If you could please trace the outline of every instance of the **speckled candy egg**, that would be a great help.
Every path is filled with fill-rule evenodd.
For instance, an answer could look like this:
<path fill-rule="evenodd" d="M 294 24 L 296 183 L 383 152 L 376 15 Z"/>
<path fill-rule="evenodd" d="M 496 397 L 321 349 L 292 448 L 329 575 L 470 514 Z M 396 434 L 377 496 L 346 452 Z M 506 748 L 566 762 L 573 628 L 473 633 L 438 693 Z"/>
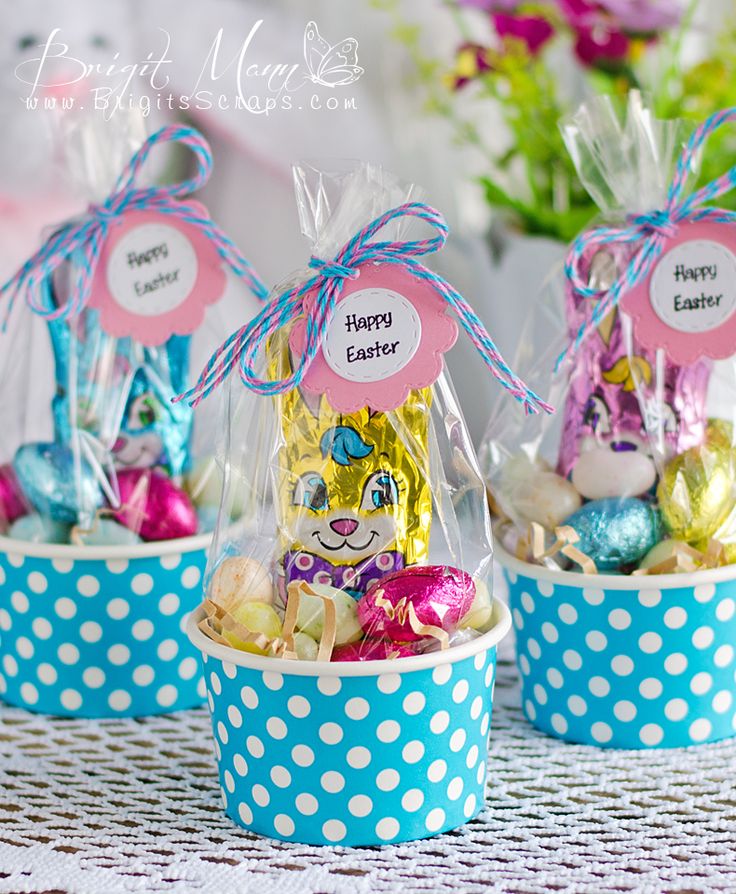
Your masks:
<path fill-rule="evenodd" d="M 571 483 L 553 471 L 540 461 L 533 464 L 523 453 L 510 458 L 504 467 L 498 494 L 502 506 L 506 512 L 522 522 L 536 522 L 549 529 L 553 529 L 581 506 L 581 497 Z"/>
<path fill-rule="evenodd" d="M 325 609 L 324 598 L 330 599 L 335 605 L 335 615 L 336 631 L 335 644 L 339 646 L 359 640 L 363 633 L 357 614 L 357 605 L 355 599 L 348 593 L 332 586 L 293 580 L 288 587 L 288 598 L 292 599 L 298 593 L 299 599 L 296 622 L 296 629 L 304 632 L 316 641 L 320 640 L 324 631 Z"/>
<path fill-rule="evenodd" d="M 734 463 L 733 452 L 721 439 L 713 438 L 702 445 L 692 448 L 673 458 L 667 465 L 657 488 L 657 496 L 664 524 L 674 538 L 691 543 L 710 538 L 725 520 L 734 503 Z"/>
<path fill-rule="evenodd" d="M 196 511 L 188 495 L 174 484 L 169 477 L 159 471 L 144 469 L 127 469 L 118 472 L 117 476 L 121 502 L 121 508 L 113 514 L 117 521 L 139 534 L 145 541 L 161 541 L 191 536 L 197 532 L 198 522 Z"/>
<path fill-rule="evenodd" d="M 299 660 L 306 660 L 313 661 L 317 660 L 319 647 L 317 642 L 304 632 L 298 631 L 293 635 L 294 650 Z"/>
<path fill-rule="evenodd" d="M 573 527 L 581 539 L 574 546 L 593 560 L 599 572 L 615 572 L 625 566 L 637 563 L 659 540 L 661 527 L 658 513 L 650 504 L 636 498 L 608 498 L 587 503 L 566 520 L 565 524 Z"/>
<path fill-rule="evenodd" d="M 212 601 L 225 608 L 250 601 L 272 604 L 274 600 L 274 590 L 269 572 L 260 562 L 253 558 L 241 556 L 232 556 L 224 559 L 217 567 L 209 584 L 209 596 Z"/>
<path fill-rule="evenodd" d="M 396 642 L 410 642 L 422 639 L 428 634 L 416 631 L 411 622 L 411 606 L 419 624 L 439 627 L 446 631 L 454 629 L 471 608 L 475 596 L 476 588 L 473 578 L 462 570 L 448 566 L 411 566 L 384 577 L 361 597 L 358 603 L 358 616 L 363 629 L 368 636 L 378 638 L 385 637 Z"/>

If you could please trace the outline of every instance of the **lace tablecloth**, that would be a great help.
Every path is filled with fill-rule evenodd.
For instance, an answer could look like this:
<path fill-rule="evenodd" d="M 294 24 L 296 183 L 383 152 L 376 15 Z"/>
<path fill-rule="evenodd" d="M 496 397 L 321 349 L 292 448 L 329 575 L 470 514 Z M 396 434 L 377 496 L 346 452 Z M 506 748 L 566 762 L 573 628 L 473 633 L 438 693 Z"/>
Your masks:
<path fill-rule="evenodd" d="M 536 732 L 521 715 L 516 673 L 506 643 L 501 656 L 496 688 L 487 807 L 479 817 L 457 832 L 406 845 L 356 849 L 307 847 L 258 838 L 233 825 L 221 811 L 207 712 L 202 710 L 142 720 L 88 721 L 52 719 L 9 708 L 0 709 L 0 893 L 109 894 L 136 892 L 231 894 L 376 894 L 380 892 L 543 892 L 688 892 L 736 891 L 736 744 L 732 742 L 675 751 L 619 752 L 565 744 Z"/>

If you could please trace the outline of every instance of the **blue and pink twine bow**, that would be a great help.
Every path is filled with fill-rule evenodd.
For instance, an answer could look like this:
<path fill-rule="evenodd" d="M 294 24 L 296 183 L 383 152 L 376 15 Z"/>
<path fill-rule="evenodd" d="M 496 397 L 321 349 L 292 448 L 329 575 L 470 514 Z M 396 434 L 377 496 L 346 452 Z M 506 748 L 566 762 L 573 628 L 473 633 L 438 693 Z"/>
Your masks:
<path fill-rule="evenodd" d="M 265 396 L 283 393 L 300 385 L 319 350 L 343 289 L 344 281 L 359 278 L 361 266 L 370 263 L 399 265 L 418 280 L 429 283 L 453 310 L 486 364 L 502 386 L 521 402 L 527 413 L 551 412 L 552 408 L 542 400 L 515 375 L 500 355 L 483 324 L 471 308 L 448 282 L 419 262 L 416 258 L 442 249 L 448 236 L 448 227 L 441 213 L 422 202 L 402 204 L 382 214 L 354 235 L 340 250 L 332 261 L 312 257 L 308 265 L 316 273 L 303 283 L 278 295 L 250 322 L 234 332 L 212 356 L 194 387 L 178 398 L 195 406 L 217 388 L 237 364 L 244 386 Z M 259 355 L 271 335 L 303 314 L 307 313 L 305 346 L 290 375 L 278 380 L 261 379 L 255 370 Z M 430 225 L 437 233 L 432 238 L 412 241 L 373 241 L 375 236 L 387 225 L 403 217 L 415 217 Z M 305 311 L 304 298 L 314 291 L 317 297 Z"/>
<path fill-rule="evenodd" d="M 164 127 L 151 135 L 133 155 L 118 179 L 112 192 L 102 204 L 91 204 L 82 219 L 69 221 L 53 233 L 42 246 L 0 289 L 0 296 L 10 295 L 3 326 L 5 326 L 17 295 L 24 294 L 31 309 L 46 319 L 64 319 L 79 314 L 88 303 L 101 249 L 116 221 L 127 212 L 137 210 L 154 211 L 174 217 L 201 230 L 213 245 L 222 259 L 238 277 L 242 278 L 257 297 L 263 301 L 269 293 L 267 288 L 237 247 L 198 206 L 184 200 L 206 183 L 212 171 L 212 158 L 208 143 L 196 129 L 180 125 Z M 182 143 L 193 152 L 196 160 L 196 170 L 192 177 L 181 182 L 158 186 L 138 187 L 134 184 L 154 147 L 168 142 Z M 68 295 L 52 308 L 45 302 L 43 284 L 60 266 L 72 258 L 76 268 L 75 281 Z"/>
<path fill-rule="evenodd" d="M 736 120 L 736 107 L 714 113 L 695 130 L 679 157 L 664 208 L 628 217 L 626 227 L 599 226 L 580 235 L 572 245 L 566 259 L 565 274 L 576 293 L 586 298 L 600 298 L 579 328 L 574 339 L 557 359 L 555 371 L 577 351 L 583 341 L 619 303 L 621 297 L 645 279 L 662 253 L 667 241 L 676 235 L 681 224 L 697 222 L 736 223 L 736 212 L 718 208 L 701 206 L 736 187 L 736 165 L 684 199 L 686 182 L 696 155 L 710 135 L 724 124 Z M 642 244 L 629 262 L 626 268 L 610 288 L 598 290 L 589 286 L 583 274 L 583 262 L 590 249 L 607 244 Z"/>

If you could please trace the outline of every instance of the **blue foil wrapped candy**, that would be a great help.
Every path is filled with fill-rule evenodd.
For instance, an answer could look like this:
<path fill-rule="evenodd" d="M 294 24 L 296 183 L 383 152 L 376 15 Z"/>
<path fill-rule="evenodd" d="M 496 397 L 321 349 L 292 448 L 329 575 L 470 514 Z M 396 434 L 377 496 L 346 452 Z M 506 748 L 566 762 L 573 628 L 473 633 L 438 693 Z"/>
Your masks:
<path fill-rule="evenodd" d="M 78 520 L 80 512 L 91 515 L 102 505 L 103 495 L 97 478 L 91 466 L 81 457 L 76 457 L 68 445 L 57 443 L 29 443 L 18 448 L 13 461 L 13 468 L 25 496 L 39 513 L 64 524 L 75 524 Z"/>
<path fill-rule="evenodd" d="M 66 444 L 72 440 L 74 424 L 98 438 L 104 448 L 110 451 L 115 465 L 120 468 L 136 468 L 163 467 L 174 479 L 182 475 L 189 469 L 193 411 L 184 401 L 173 405 L 171 396 L 184 390 L 188 378 L 191 337 L 174 335 L 161 346 L 147 347 L 129 338 L 116 338 L 104 333 L 99 324 L 99 312 L 88 307 L 83 314 L 73 319 L 50 319 L 48 323 L 55 363 L 56 392 L 52 404 L 56 440 Z M 49 308 L 55 307 L 54 289 L 63 288 L 61 276 L 52 285 L 47 279 L 44 283 L 45 303 Z M 71 412 L 69 383 L 76 381 L 76 413 Z"/>
<path fill-rule="evenodd" d="M 599 572 L 616 572 L 625 566 L 637 563 L 661 538 L 661 522 L 658 511 L 649 503 L 636 498 L 622 498 L 614 497 L 587 502 L 563 523 L 573 528 L 581 539 L 574 546 L 591 559 Z"/>
<path fill-rule="evenodd" d="M 54 442 L 25 444 L 17 451 L 12 464 L 24 494 L 34 509 L 54 523 L 90 527 L 103 500 L 104 479 L 109 475 L 109 459 L 117 469 L 161 467 L 176 480 L 189 469 L 193 411 L 186 403 L 172 404 L 169 397 L 184 390 L 188 374 L 191 337 L 174 335 L 159 347 L 147 347 L 129 338 L 115 338 L 101 330 L 98 311 L 87 308 L 84 313 L 70 319 L 50 317 L 48 324 L 54 359 L 56 386 L 52 403 Z M 41 285 L 43 304 L 51 311 L 57 306 L 55 294 L 66 287 L 65 278 L 71 269 L 67 264 L 52 281 L 48 276 Z M 94 470 L 79 451 L 80 439 L 86 436 L 88 449 L 95 457 L 99 466 Z"/>

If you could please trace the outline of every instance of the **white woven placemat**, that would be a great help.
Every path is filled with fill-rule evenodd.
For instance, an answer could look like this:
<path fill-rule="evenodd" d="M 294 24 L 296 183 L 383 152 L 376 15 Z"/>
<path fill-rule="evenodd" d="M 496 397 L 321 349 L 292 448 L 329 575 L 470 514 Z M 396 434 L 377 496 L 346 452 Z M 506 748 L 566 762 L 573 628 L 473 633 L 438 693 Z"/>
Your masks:
<path fill-rule="evenodd" d="M 651 892 L 736 891 L 736 744 L 731 742 L 679 751 L 618 752 L 568 745 L 536 733 L 520 715 L 516 677 L 507 646 L 503 649 L 496 690 L 487 809 L 459 832 L 412 844 L 371 849 L 313 848 L 258 838 L 233 825 L 221 812 L 207 714 L 203 710 L 156 718 L 99 722 L 52 719 L 5 707 L 0 715 L 0 892 L 63 892 L 67 894 L 116 894 L 120 892 L 204 892 L 220 894 L 427 892 Z"/>
<path fill-rule="evenodd" d="M 736 741 L 673 751 L 619 752 L 565 744 L 535 731 L 521 714 L 512 640 L 501 644 L 495 695 L 487 805 L 481 816 L 457 832 L 407 845 L 360 849 L 307 847 L 258 838 L 233 825 L 221 811 L 208 716 L 205 710 L 137 720 L 99 721 L 61 720 L 0 706 L 0 894 L 126 894 L 132 892 L 231 894 L 367 894 L 423 892 L 503 892 L 509 894 L 556 891 L 566 894 L 736 892 Z M 498 579 L 496 592 L 506 589 Z"/>

